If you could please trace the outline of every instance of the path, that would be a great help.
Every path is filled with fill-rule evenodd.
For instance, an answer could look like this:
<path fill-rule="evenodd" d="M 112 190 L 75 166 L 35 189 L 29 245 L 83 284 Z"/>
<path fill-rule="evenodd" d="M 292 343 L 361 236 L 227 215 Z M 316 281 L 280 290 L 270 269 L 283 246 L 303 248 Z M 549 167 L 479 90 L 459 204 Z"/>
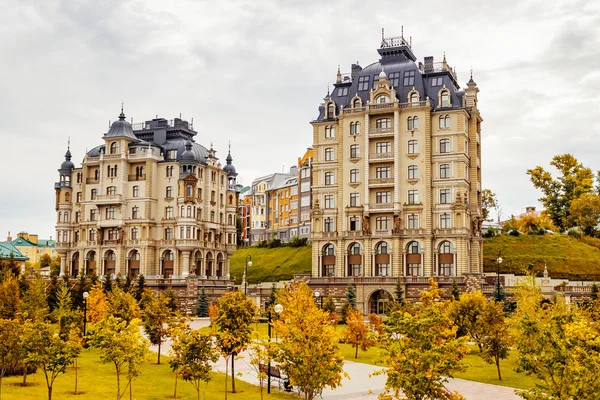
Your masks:
<path fill-rule="evenodd" d="M 341 386 L 335 389 L 325 389 L 322 396 L 323 400 L 372 400 L 377 399 L 377 395 L 384 391 L 386 376 L 372 376 L 373 372 L 382 369 L 373 365 L 349 361 L 345 361 L 344 370 L 351 377 L 343 379 Z M 460 379 L 451 379 L 447 385 L 448 389 L 459 392 L 468 400 L 512 400 L 521 399 L 514 392 L 513 388 L 482 383 Z M 242 374 L 237 378 L 258 386 L 258 380 L 255 372 L 249 363 L 246 353 L 242 353 L 235 363 L 236 374 Z M 198 319 L 190 322 L 191 327 L 195 329 L 209 325 L 208 319 Z M 225 362 L 222 357 L 213 367 L 215 371 L 225 373 Z M 166 355 L 170 346 L 170 341 L 162 344 L 161 353 Z M 275 382 L 272 390 L 279 390 Z M 156 346 L 151 346 L 151 350 L 157 351 Z"/>

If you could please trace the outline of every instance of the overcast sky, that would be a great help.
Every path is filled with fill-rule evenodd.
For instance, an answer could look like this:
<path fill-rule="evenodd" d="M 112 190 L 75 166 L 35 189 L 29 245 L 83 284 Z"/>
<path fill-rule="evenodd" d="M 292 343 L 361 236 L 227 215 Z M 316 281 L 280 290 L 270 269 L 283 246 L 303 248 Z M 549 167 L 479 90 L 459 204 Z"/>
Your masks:
<path fill-rule="evenodd" d="M 208 147 L 212 141 L 223 164 L 229 140 L 240 183 L 249 184 L 257 176 L 288 169 L 313 141 L 309 122 L 315 118 L 328 84 L 334 82 L 338 64 L 344 73 L 358 60 L 363 67 L 377 60 L 382 27 L 388 36 L 398 36 L 403 24 L 405 37 L 412 36 L 414 53 L 420 61 L 431 54 L 440 62 L 444 51 L 451 66 L 456 67 L 461 86 L 468 81 L 470 67 L 480 89 L 479 106 L 483 117 L 482 134 L 483 186 L 496 192 L 504 216 L 521 213 L 527 205 L 536 205 L 540 194 L 531 184 L 525 171 L 537 165 L 547 165 L 553 155 L 570 152 L 593 170 L 600 170 L 600 1 L 509 1 L 498 2 L 464 1 L 438 2 L 302 0 L 195 1 L 171 0 L 105 1 L 4 0 L 0 2 L 0 136 L 2 147 L 0 162 L 0 240 L 4 240 L 8 231 L 38 233 L 41 238 L 55 237 L 54 186 L 70 135 L 73 160 L 79 166 L 86 149 L 99 145 L 111 119 L 116 120 L 123 100 L 127 117 L 138 123 L 157 115 L 170 119 L 181 114 L 185 120 L 193 118 L 198 142 Z"/>

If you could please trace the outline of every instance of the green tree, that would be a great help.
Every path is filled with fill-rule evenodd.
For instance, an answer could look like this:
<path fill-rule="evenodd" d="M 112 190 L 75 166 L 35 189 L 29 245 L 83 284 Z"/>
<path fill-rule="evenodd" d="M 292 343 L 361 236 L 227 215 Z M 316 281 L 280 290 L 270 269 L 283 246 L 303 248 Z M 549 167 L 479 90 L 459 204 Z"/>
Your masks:
<path fill-rule="evenodd" d="M 304 400 L 311 400 L 326 387 L 335 388 L 340 385 L 343 377 L 347 376 L 343 370 L 343 357 L 338 346 L 335 328 L 329 322 L 329 313 L 319 308 L 315 303 L 312 291 L 306 284 L 293 282 L 278 293 L 278 300 L 283 308 L 279 318 L 273 322 L 273 326 L 280 339 L 278 343 L 273 343 L 273 357 L 279 364 L 280 369 L 288 375 L 291 385 L 298 386 L 304 395 Z"/>
<path fill-rule="evenodd" d="M 142 298 L 144 291 L 146 288 L 145 282 L 145 278 L 143 274 L 140 274 L 138 278 L 137 282 L 134 296 L 138 302 L 140 302 Z"/>
<path fill-rule="evenodd" d="M 141 312 L 138 304 L 132 295 L 123 291 L 120 287 L 115 285 L 107 296 L 108 306 L 108 314 L 119 318 L 129 324 L 133 320 L 141 317 Z"/>
<path fill-rule="evenodd" d="M 405 295 L 403 287 L 399 279 L 396 283 L 395 290 L 395 302 L 398 304 L 404 304 L 405 300 Z"/>
<path fill-rule="evenodd" d="M 176 319 L 169 328 L 169 335 L 172 341 L 171 347 L 169 351 L 170 360 L 169 361 L 169 365 L 175 374 L 175 381 L 173 397 L 175 400 L 177 397 L 177 382 L 180 369 L 182 365 L 183 342 L 185 337 L 191 332 L 189 325 L 182 319 Z"/>
<path fill-rule="evenodd" d="M 555 225 L 562 230 L 569 228 L 570 207 L 573 200 L 584 194 L 593 192 L 593 174 L 591 169 L 583 166 L 572 154 L 555 155 L 550 163 L 550 165 L 558 170 L 558 175 L 555 179 L 550 173 L 540 166 L 527 170 L 527 172 L 535 188 L 540 189 L 544 195 L 539 199 L 545 207 L 547 212 Z"/>
<path fill-rule="evenodd" d="M 196 309 L 196 315 L 199 317 L 207 317 L 208 315 L 208 306 L 209 306 L 206 294 L 204 287 L 202 287 L 200 291 L 198 302 Z"/>
<path fill-rule="evenodd" d="M 460 298 L 460 292 L 456 283 L 453 283 L 452 290 L 452 296 L 453 300 L 459 300 Z"/>
<path fill-rule="evenodd" d="M 591 297 L 592 301 L 594 301 L 598 299 L 598 295 L 599 289 L 598 285 L 595 282 L 592 286 L 591 291 Z"/>
<path fill-rule="evenodd" d="M 498 379 L 502 380 L 500 365 L 500 360 L 504 359 L 508 356 L 512 340 L 509 331 L 509 325 L 505 320 L 505 316 L 503 310 L 503 305 L 500 303 L 488 302 L 482 314 L 478 317 L 479 321 L 483 328 L 484 333 L 481 339 L 481 350 L 480 355 L 485 362 L 495 364 L 497 368 Z"/>
<path fill-rule="evenodd" d="M 234 362 L 235 356 L 245 349 L 250 341 L 252 330 L 252 323 L 254 323 L 258 310 L 251 300 L 238 290 L 232 292 L 228 292 L 218 300 L 218 313 L 215 321 L 219 331 L 217 336 L 220 348 L 226 359 L 231 356 L 232 380 L 232 392 L 235 393 L 235 373 Z"/>
<path fill-rule="evenodd" d="M 441 291 L 435 281 L 431 278 L 429 291 L 422 292 L 421 303 L 415 307 L 412 314 L 401 310 L 392 312 L 386 326 L 387 338 L 383 340 L 384 358 L 390 367 L 382 372 L 387 375 L 386 391 L 379 399 L 400 399 L 400 391 L 410 400 L 437 399 L 452 399 L 463 398 L 459 394 L 447 392 L 444 385 L 454 373 L 467 369 L 462 357 L 470 350 L 465 344 L 466 338 L 456 338 L 456 327 L 447 315 L 448 302 L 441 302 Z"/>
<path fill-rule="evenodd" d="M 277 304 L 277 291 L 276 284 L 277 283 L 273 282 L 269 299 L 269 304 L 273 305 Z"/>
<path fill-rule="evenodd" d="M 121 391 L 121 377 L 125 372 L 125 368 L 127 368 L 127 383 L 125 390 L 130 387 L 133 379 L 140 374 L 140 369 L 144 362 L 148 351 L 148 341 L 142 336 L 138 327 L 138 321 L 134 320 L 129 323 L 113 316 L 109 315 L 108 317 L 97 323 L 91 326 L 89 335 L 90 345 L 95 348 L 99 349 L 102 353 L 100 359 L 105 363 L 112 363 L 115 368 L 117 379 L 117 400 L 120 400 L 123 394 Z"/>
<path fill-rule="evenodd" d="M 46 319 L 48 312 L 47 297 L 45 291 L 45 285 L 43 279 L 38 277 L 34 279 L 27 280 L 27 289 L 23 294 L 22 298 L 21 315 L 22 320 L 42 321 Z"/>
<path fill-rule="evenodd" d="M 349 284 L 346 289 L 346 291 L 345 295 L 348 302 L 352 308 L 356 309 L 356 294 L 355 290 L 354 285 Z"/>
<path fill-rule="evenodd" d="M 40 267 L 40 269 L 49 269 L 52 262 L 52 259 L 50 255 L 48 254 L 43 254 L 40 258 L 40 263 L 39 261 Z"/>
<path fill-rule="evenodd" d="M 493 218 L 490 218 L 490 209 L 498 209 L 498 202 L 495 193 L 488 189 L 484 189 L 481 194 L 482 208 L 482 214 L 484 221 L 493 221 Z"/>
<path fill-rule="evenodd" d="M 569 209 L 570 219 L 570 225 L 577 226 L 587 235 L 594 235 L 596 232 L 596 228 L 600 221 L 600 196 L 593 193 L 585 193 L 572 201 Z"/>
<path fill-rule="evenodd" d="M 91 287 L 85 274 L 84 275 L 82 271 L 77 278 L 77 282 L 72 289 L 73 301 L 74 308 L 81 309 L 83 308 L 83 292 L 89 292 Z"/>
<path fill-rule="evenodd" d="M 177 301 L 177 297 L 175 293 L 171 287 L 168 287 L 166 291 L 164 293 L 165 296 L 168 300 L 168 307 L 174 312 L 179 310 L 179 307 Z"/>
<path fill-rule="evenodd" d="M 2 392 L 2 379 L 5 375 L 8 369 L 16 365 L 20 358 L 19 341 L 21 334 L 21 325 L 17 320 L 0 318 L 0 399 Z"/>
<path fill-rule="evenodd" d="M 60 337 L 55 335 L 52 326 L 47 323 L 38 322 L 32 323 L 27 322 L 24 327 L 23 342 L 27 347 L 25 360 L 26 364 L 34 365 L 40 368 L 44 374 L 47 386 L 48 400 L 52 400 L 52 395 L 53 385 L 58 375 L 66 373 L 67 369 L 79 355 L 81 347 L 78 343 L 68 340 L 64 340 Z"/>
<path fill-rule="evenodd" d="M 6 276 L 4 280 L 0 284 L 0 318 L 7 319 L 15 319 L 20 314 L 22 303 L 19 286 L 17 280 L 12 276 Z"/>
<path fill-rule="evenodd" d="M 480 317 L 483 313 L 488 303 L 486 297 L 479 291 L 475 291 L 471 293 L 464 293 L 459 296 L 459 301 L 454 301 L 449 304 L 447 308 L 449 317 L 457 328 L 457 336 L 459 337 L 468 335 L 478 346 L 481 352 L 482 348 L 482 339 L 485 333 L 485 327 Z"/>
<path fill-rule="evenodd" d="M 158 346 L 158 355 L 157 364 L 160 364 L 161 346 L 168 336 L 169 330 L 169 324 L 173 317 L 173 311 L 168 306 L 168 299 L 161 293 L 157 296 L 150 290 L 146 290 L 143 296 L 144 310 L 143 314 L 144 330 L 151 344 Z"/>
<path fill-rule="evenodd" d="M 217 361 L 219 357 L 219 353 L 214 347 L 212 339 L 210 335 L 206 335 L 197 330 L 190 332 L 182 338 L 181 352 L 179 370 L 179 374 L 183 380 L 192 383 L 197 393 L 197 399 L 201 400 L 200 391 L 202 382 L 208 383 L 211 379 L 211 364 Z"/>
<path fill-rule="evenodd" d="M 106 295 L 107 294 L 108 295 L 113 289 L 113 284 L 112 279 L 110 274 L 107 274 L 105 277 L 103 288 Z"/>

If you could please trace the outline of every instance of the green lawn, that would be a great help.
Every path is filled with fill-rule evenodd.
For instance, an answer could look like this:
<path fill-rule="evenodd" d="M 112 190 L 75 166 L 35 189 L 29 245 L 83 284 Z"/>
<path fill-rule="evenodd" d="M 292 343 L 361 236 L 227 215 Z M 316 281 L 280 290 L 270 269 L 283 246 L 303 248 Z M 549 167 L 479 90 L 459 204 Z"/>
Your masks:
<path fill-rule="evenodd" d="M 292 279 L 294 274 L 305 273 L 310 273 L 312 263 L 311 246 L 304 246 L 296 248 L 288 247 L 272 248 L 274 249 L 253 247 L 247 248 L 241 248 L 236 251 L 231 258 L 230 265 L 230 275 L 236 279 L 236 283 L 240 284 L 242 279 L 246 262 L 247 256 L 251 256 L 253 265 L 248 268 L 248 279 L 249 283 L 271 282 L 275 281 Z"/>
<path fill-rule="evenodd" d="M 77 396 L 73 394 L 75 374 L 72 368 L 65 374 L 59 376 L 55 382 L 53 394 L 53 400 L 66 399 L 116 399 L 116 378 L 113 364 L 102 364 L 99 359 L 99 352 L 94 350 L 84 350 L 79 360 L 78 379 L 79 383 L 78 390 L 84 393 Z M 140 376 L 133 381 L 133 399 L 155 400 L 172 398 L 175 379 L 174 374 L 168 366 L 168 357 L 161 357 L 161 365 L 156 365 L 156 354 L 151 354 L 143 368 Z M 23 387 L 18 384 L 22 381 L 22 377 L 10 377 L 2 379 L 2 400 L 18 400 L 29 399 L 42 400 L 48 397 L 44 375 L 41 371 L 28 377 L 28 381 L 34 385 Z M 225 374 L 220 373 L 213 373 L 213 378 L 203 391 L 203 400 L 224 399 Z M 260 399 L 260 387 L 236 379 L 236 394 L 228 393 L 228 399 L 252 400 Z M 196 399 L 196 393 L 192 384 L 178 379 L 178 399 Z M 273 389 L 270 398 L 279 399 L 290 399 L 295 397 Z M 123 399 L 130 399 L 127 392 Z"/>

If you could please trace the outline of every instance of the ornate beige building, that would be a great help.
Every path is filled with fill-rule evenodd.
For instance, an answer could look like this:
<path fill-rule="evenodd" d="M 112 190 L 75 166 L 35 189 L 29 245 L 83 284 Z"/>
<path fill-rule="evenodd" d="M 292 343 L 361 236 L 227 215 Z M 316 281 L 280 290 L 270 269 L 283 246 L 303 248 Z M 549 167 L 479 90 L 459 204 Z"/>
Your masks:
<path fill-rule="evenodd" d="M 131 126 L 122 113 L 103 137 L 104 143 L 87 152 L 80 167 L 74 167 L 69 150 L 59 171 L 60 181 L 56 183 L 57 240 L 56 249 L 61 257 L 61 273 L 76 276 L 80 274 L 114 275 L 118 274 L 136 276 L 143 273 L 147 278 L 177 277 L 184 278 L 191 274 L 207 279 L 227 279 L 229 274 L 229 257 L 236 249 L 236 172 L 229 153 L 226 165 L 222 166 L 216 157 L 216 152 L 193 141 L 197 133 L 188 122 L 177 118 L 171 121 L 159 118 Z"/>
<path fill-rule="evenodd" d="M 445 61 L 435 64 L 432 57 L 426 57 L 423 63 L 417 63 L 409 43 L 403 37 L 383 38 L 379 50 L 380 60 L 364 68 L 354 63 L 350 76 L 343 76 L 338 69 L 337 82 L 320 107 L 318 117 L 313 123 L 314 149 L 312 203 L 313 266 L 311 284 L 318 287 L 330 283 L 355 285 L 359 302 L 366 312 L 384 312 L 385 302 L 392 299 L 396 282 L 401 281 L 410 297 L 412 283 L 425 285 L 428 277 L 437 277 L 442 282 L 465 283 L 466 276 L 482 273 L 481 206 L 481 118 L 477 105 L 478 87 L 471 77 L 465 89 L 460 89 L 455 71 Z M 325 285 L 320 293 L 328 295 Z"/>

